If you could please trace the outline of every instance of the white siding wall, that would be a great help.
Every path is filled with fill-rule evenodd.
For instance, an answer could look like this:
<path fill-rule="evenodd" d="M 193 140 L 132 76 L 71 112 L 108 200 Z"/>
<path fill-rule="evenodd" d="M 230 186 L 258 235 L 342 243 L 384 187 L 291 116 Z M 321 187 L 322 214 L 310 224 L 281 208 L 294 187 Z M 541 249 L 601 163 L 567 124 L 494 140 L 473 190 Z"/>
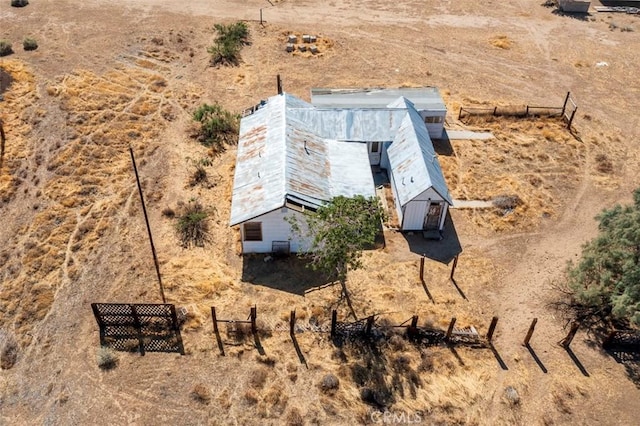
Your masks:
<path fill-rule="evenodd" d="M 390 165 L 387 151 L 389 147 L 392 144 L 389 142 L 384 142 L 382 146 L 382 152 L 381 156 L 380 167 L 387 170 L 389 175 L 390 175 Z"/>
<path fill-rule="evenodd" d="M 284 218 L 291 215 L 296 215 L 299 224 L 304 228 L 304 215 L 296 211 L 286 208 L 281 208 L 268 213 L 251 220 L 249 222 L 262 222 L 262 241 L 244 241 L 243 223 L 240 226 L 242 241 L 243 253 L 270 253 L 272 250 L 272 241 L 290 241 L 290 248 L 291 252 L 298 252 L 307 250 L 310 246 L 310 241 L 305 241 L 292 232 L 290 223 Z"/>
<path fill-rule="evenodd" d="M 425 201 L 444 201 L 444 199 L 431 187 L 430 187 L 422 193 L 414 198 L 412 201 L 416 200 Z"/>
<path fill-rule="evenodd" d="M 429 136 L 433 139 L 438 139 L 442 138 L 442 134 L 444 129 L 444 122 L 446 118 L 446 111 L 439 112 L 441 111 L 436 112 L 432 111 L 420 111 L 420 114 L 424 121 L 427 116 L 431 117 L 434 116 L 438 116 L 442 117 L 442 123 L 425 123 L 426 126 L 429 133 Z"/>
<path fill-rule="evenodd" d="M 407 231 L 422 230 L 423 228 L 424 220 L 427 210 L 429 202 L 427 201 L 418 201 L 412 200 L 404 206 L 404 219 L 402 223 L 402 230 Z"/>
<path fill-rule="evenodd" d="M 402 227 L 403 219 L 403 211 L 401 206 L 396 195 L 397 193 L 396 186 L 393 173 L 390 169 L 387 169 L 390 180 L 394 201 L 400 227 Z"/>
<path fill-rule="evenodd" d="M 379 165 L 381 160 L 382 143 L 378 142 L 378 145 L 377 152 L 372 152 L 372 142 L 367 142 L 367 148 L 370 164 L 370 165 L 374 166 L 375 165 Z"/>
<path fill-rule="evenodd" d="M 425 217 L 428 211 L 429 205 L 432 202 L 442 202 L 443 206 L 439 223 L 439 230 L 443 229 L 447 211 L 448 204 L 443 199 L 433 188 L 430 188 L 425 191 L 416 197 L 404 206 L 404 220 L 401 219 L 402 229 L 404 231 L 414 231 L 423 229 Z"/>
<path fill-rule="evenodd" d="M 439 230 L 442 231 L 443 230 L 449 205 L 446 202 L 442 204 L 444 205 L 444 206 L 440 220 L 439 226 Z"/>

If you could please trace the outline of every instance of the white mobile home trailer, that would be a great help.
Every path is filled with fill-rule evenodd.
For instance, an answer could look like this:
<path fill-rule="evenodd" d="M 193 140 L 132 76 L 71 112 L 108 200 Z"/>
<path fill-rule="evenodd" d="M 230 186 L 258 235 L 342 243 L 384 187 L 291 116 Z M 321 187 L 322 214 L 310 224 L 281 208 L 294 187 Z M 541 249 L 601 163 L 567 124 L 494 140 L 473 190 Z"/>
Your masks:
<path fill-rule="evenodd" d="M 446 106 L 437 88 L 433 87 L 421 87 L 419 88 L 399 88 L 395 89 L 385 88 L 367 88 L 337 89 L 315 88 L 311 90 L 311 103 L 319 108 L 364 108 L 368 109 L 385 108 L 402 96 L 411 101 L 428 129 L 430 137 L 434 139 L 442 138 L 446 116 Z"/>

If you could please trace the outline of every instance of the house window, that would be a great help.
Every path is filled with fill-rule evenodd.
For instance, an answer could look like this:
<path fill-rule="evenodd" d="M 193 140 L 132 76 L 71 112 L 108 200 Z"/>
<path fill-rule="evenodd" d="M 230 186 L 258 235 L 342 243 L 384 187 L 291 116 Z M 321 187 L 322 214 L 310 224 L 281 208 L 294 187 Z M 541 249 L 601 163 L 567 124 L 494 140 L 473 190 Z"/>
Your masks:
<path fill-rule="evenodd" d="M 244 224 L 244 241 L 262 241 L 261 222 L 248 222 Z"/>
<path fill-rule="evenodd" d="M 429 116 L 425 117 L 425 123 L 429 124 L 442 123 L 443 121 L 443 117 L 441 116 Z"/>
<path fill-rule="evenodd" d="M 371 153 L 378 153 L 380 148 L 380 142 L 372 142 L 371 145 Z"/>

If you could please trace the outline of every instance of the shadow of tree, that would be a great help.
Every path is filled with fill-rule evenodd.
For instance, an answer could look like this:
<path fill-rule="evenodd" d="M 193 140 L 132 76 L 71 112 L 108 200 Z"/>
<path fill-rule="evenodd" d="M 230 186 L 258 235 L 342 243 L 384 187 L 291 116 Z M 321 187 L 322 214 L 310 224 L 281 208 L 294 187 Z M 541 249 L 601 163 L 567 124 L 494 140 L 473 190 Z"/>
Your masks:
<path fill-rule="evenodd" d="M 279 258 L 264 254 L 249 254 L 243 256 L 243 263 L 242 280 L 256 285 L 261 285 L 299 295 L 304 295 L 306 291 L 333 283 L 333 281 L 320 272 L 313 271 L 307 267 L 309 261 L 304 258 L 293 255 Z"/>
<path fill-rule="evenodd" d="M 423 383 L 417 370 L 412 365 L 412 359 L 406 351 L 410 344 L 402 335 L 393 332 L 388 336 L 381 334 L 375 334 L 367 339 L 362 338 L 351 341 L 347 341 L 338 349 L 341 361 L 345 364 L 350 364 L 349 370 L 352 380 L 359 387 L 361 400 L 367 404 L 380 410 L 388 409 L 399 399 L 403 399 L 407 397 L 416 398 L 418 389 L 422 387 Z"/>

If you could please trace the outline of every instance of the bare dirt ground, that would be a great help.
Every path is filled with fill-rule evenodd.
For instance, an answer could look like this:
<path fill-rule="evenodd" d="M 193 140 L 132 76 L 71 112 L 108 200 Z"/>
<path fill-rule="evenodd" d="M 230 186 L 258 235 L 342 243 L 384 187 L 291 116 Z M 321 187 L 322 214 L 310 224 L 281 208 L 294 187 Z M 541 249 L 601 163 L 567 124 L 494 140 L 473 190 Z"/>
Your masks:
<path fill-rule="evenodd" d="M 420 415 L 423 424 L 635 424 L 640 417 L 639 390 L 624 370 L 582 330 L 572 346 L 588 377 L 556 343 L 565 335 L 564 320 L 547 305 L 556 297 L 551 284 L 561 279 L 566 261 L 577 258 L 582 244 L 596 234 L 595 214 L 617 202 L 627 202 L 640 179 L 637 33 L 619 29 L 640 27 L 637 16 L 592 14 L 584 19 L 558 15 L 534 1 L 499 2 L 447 1 L 329 1 L 172 2 L 155 0 L 70 2 L 42 0 L 20 9 L 0 4 L 0 38 L 12 41 L 16 53 L 0 60 L 0 66 L 15 79 L 0 105 L 8 139 L 0 173 L 0 330 L 15 335 L 20 347 L 14 368 L 0 371 L 0 424 L 154 424 L 160 421 L 190 424 L 348 424 L 372 422 L 371 407 L 360 400 L 361 387 L 382 381 L 393 396 L 392 412 Z M 488 199 L 500 195 L 517 195 L 522 203 L 511 211 L 452 211 L 455 233 L 463 249 L 455 278 L 468 299 L 463 299 L 448 280 L 449 265 L 427 261 L 430 302 L 417 278 L 418 256 L 404 236 L 387 231 L 385 248 L 365 254 L 365 269 L 351 274 L 348 283 L 358 317 L 379 313 L 396 324 L 414 315 L 442 328 L 455 315 L 460 325 L 474 325 L 483 333 L 493 315 L 500 316 L 495 345 L 507 368 L 502 370 L 489 350 L 416 348 L 400 339 L 375 356 L 352 349 L 337 351 L 324 334 L 308 332 L 297 335 L 307 365 L 301 364 L 285 331 L 289 310 L 296 308 L 300 323 L 326 322 L 333 306 L 345 317 L 348 312 L 335 286 L 327 286 L 292 260 L 272 263 L 238 257 L 238 234 L 228 224 L 235 149 L 213 159 L 207 186 L 189 186 L 194 163 L 208 154 L 187 136 L 191 112 L 201 103 L 216 101 L 237 112 L 275 93 L 275 74 L 283 76 L 285 90 L 307 100 L 310 87 L 439 86 L 450 109 L 449 127 L 490 130 L 495 140 L 455 141 L 440 160 L 455 199 Z M 98 330 L 89 305 L 93 302 L 156 303 L 160 301 L 128 151 L 131 145 L 137 157 L 169 303 L 189 308 L 190 316 L 182 332 L 187 355 L 122 353 L 116 369 L 104 373 L 97 366 Z M 560 105 L 569 90 L 579 104 L 574 137 L 553 120 L 456 120 L 460 105 Z M 227 357 L 219 356 L 211 331 L 209 306 L 216 306 L 222 317 L 243 319 L 257 303 L 262 326 L 273 330 L 261 339 L 267 356 L 259 356 L 250 341 L 228 345 Z M 203 248 L 181 249 L 171 220 L 161 212 L 196 197 L 212 210 L 212 243 Z M 210 68 L 206 49 L 213 39 L 213 24 L 248 19 L 253 43 L 243 50 L 240 67 Z M 317 34 L 322 41 L 320 56 L 284 52 L 285 34 Z M 540 319 L 532 343 L 539 365 L 520 343 L 533 316 Z M 336 394 L 323 393 L 317 385 L 327 372 L 341 379 Z M 39 40 L 38 50 L 25 53 L 20 44 L 26 36 Z M 521 402 L 512 405 L 504 396 L 508 385 L 516 389 Z M 265 25 L 257 23 L 262 7 Z"/>

